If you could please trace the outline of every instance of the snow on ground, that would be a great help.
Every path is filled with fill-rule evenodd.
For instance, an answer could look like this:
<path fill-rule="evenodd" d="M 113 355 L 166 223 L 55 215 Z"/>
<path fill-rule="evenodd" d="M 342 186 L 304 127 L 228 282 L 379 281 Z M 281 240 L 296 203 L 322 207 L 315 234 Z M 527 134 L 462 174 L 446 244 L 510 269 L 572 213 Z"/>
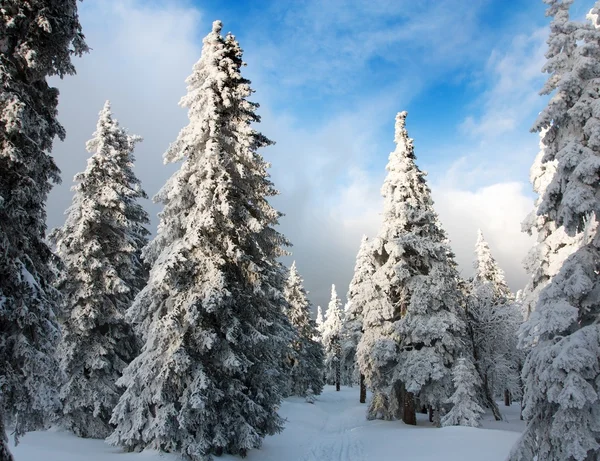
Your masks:
<path fill-rule="evenodd" d="M 425 415 L 418 415 L 419 427 L 407 426 L 401 422 L 369 421 L 365 419 L 365 404 L 358 403 L 358 388 L 344 388 L 336 393 L 333 386 L 327 386 L 315 404 L 311 405 L 299 398 L 289 398 L 282 404 L 281 413 L 288 421 L 285 429 L 282 433 L 266 439 L 262 449 L 250 451 L 246 461 L 399 461 L 503 461 L 524 427 L 519 418 L 519 404 L 501 408 L 506 417 L 505 421 L 496 422 L 487 414 L 483 425 L 484 429 L 453 427 L 439 429 L 431 427 Z M 163 455 L 150 451 L 128 454 L 99 440 L 80 439 L 66 432 L 51 431 L 28 433 L 17 447 L 10 447 L 17 461 L 173 461 L 182 459 L 175 455 Z M 220 460 L 241 460 L 235 457 L 224 456 Z"/>

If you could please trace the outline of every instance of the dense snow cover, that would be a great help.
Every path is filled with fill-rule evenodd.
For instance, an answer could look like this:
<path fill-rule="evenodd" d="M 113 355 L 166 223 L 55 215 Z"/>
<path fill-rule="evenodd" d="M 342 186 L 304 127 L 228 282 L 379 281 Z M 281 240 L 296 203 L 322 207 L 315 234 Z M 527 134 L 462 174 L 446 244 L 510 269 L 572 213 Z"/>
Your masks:
<path fill-rule="evenodd" d="M 0 10 L 0 305 L 0 418 L 13 419 L 16 436 L 43 423 L 46 411 L 54 411 L 57 367 L 54 354 L 59 335 L 56 317 L 58 294 L 53 288 L 52 254 L 45 241 L 46 221 L 45 201 L 54 184 L 60 182 L 60 173 L 51 152 L 55 138 L 64 139 L 65 131 L 57 119 L 58 90 L 48 84 L 47 78 L 53 76 L 62 77 L 76 73 L 70 57 L 87 51 L 77 14 L 77 0 L 2 0 Z M 4 447 L 3 421 L 0 421 L 0 455 L 5 460 L 10 458 Z"/>
<path fill-rule="evenodd" d="M 600 325 L 598 321 L 600 313 L 600 235 L 597 224 L 600 215 L 599 184 L 600 164 L 600 110 L 598 90 L 600 79 L 600 30 L 589 22 L 579 23 L 569 19 L 570 1 L 547 0 L 549 7 L 547 14 L 553 17 L 548 42 L 547 63 L 543 69 L 550 74 L 542 93 L 553 94 L 547 106 L 540 114 L 533 128 L 537 131 L 547 130 L 542 140 L 545 152 L 542 162 L 554 162 L 556 170 L 539 203 L 537 213 L 554 226 L 563 226 L 567 235 L 576 238 L 582 233 L 580 246 L 564 261 L 558 272 L 542 290 L 535 308 L 522 330 L 524 344 L 531 347 L 522 369 L 525 390 L 523 414 L 528 424 L 523 436 L 510 455 L 510 461 L 528 461 L 535 458 L 546 461 L 596 461 L 600 455 Z M 597 14 L 600 2 L 596 2 L 591 14 Z"/>
<path fill-rule="evenodd" d="M 250 461 L 394 461 L 402 460 L 419 461 L 504 461 L 511 447 L 523 426 L 519 419 L 519 405 L 514 405 L 506 411 L 506 421 L 495 422 L 490 414 L 483 416 L 482 429 L 466 427 L 454 427 L 434 428 L 426 419 L 426 415 L 419 415 L 419 425 L 415 427 L 406 425 L 399 421 L 365 421 L 365 405 L 358 403 L 358 388 L 342 387 L 341 392 L 335 392 L 334 386 L 327 386 L 314 405 L 308 404 L 301 397 L 292 397 L 285 400 L 280 408 L 281 416 L 287 419 L 286 429 L 280 434 L 266 438 L 260 450 L 251 450 L 245 460 Z M 68 433 L 53 430 L 27 434 L 19 446 L 13 449 L 17 461 L 106 461 L 181 461 L 177 454 L 161 454 L 151 450 L 140 453 L 125 454 L 118 448 L 112 447 L 99 440 L 80 439 Z M 236 456 L 222 456 L 221 461 L 240 461 Z"/>
<path fill-rule="evenodd" d="M 425 173 L 417 167 L 413 141 L 406 129 L 406 111 L 396 115 L 395 136 L 396 149 L 390 154 L 386 168 L 388 172 L 382 188 L 384 200 L 383 219 L 380 230 L 371 247 L 375 269 L 372 279 L 375 285 L 363 301 L 363 333 L 357 349 L 358 364 L 368 384 L 377 394 L 369 411 L 372 417 L 399 417 L 403 407 L 404 421 L 414 420 L 415 396 L 421 406 L 430 406 L 437 417 L 453 391 L 451 371 L 455 358 L 465 349 L 461 338 L 465 333 L 465 325 L 460 312 L 463 304 L 462 293 L 458 287 L 459 275 L 444 231 L 435 212 Z"/>
<path fill-rule="evenodd" d="M 212 31 L 204 40 L 202 55 L 187 80 L 188 90 L 180 104 L 188 109 L 189 122 L 163 156 L 167 162 L 180 162 L 180 167 L 154 198 L 164 205 L 156 237 L 145 248 L 145 259 L 152 266 L 148 283 L 138 295 L 127 314 L 135 323 L 145 343 L 139 356 L 129 364 L 117 384 L 126 388 L 114 411 L 111 423 L 117 427 L 108 440 L 131 451 L 150 447 L 169 452 L 180 451 L 191 459 L 204 461 L 222 453 L 245 454 L 249 449 L 260 447 L 263 436 L 281 431 L 284 421 L 276 414 L 283 392 L 283 365 L 293 331 L 284 312 L 287 303 L 284 298 L 285 269 L 277 259 L 285 254 L 286 238 L 275 229 L 280 215 L 267 200 L 278 193 L 268 175 L 268 164 L 256 150 L 272 143 L 252 126 L 261 119 L 255 112 L 257 105 L 247 99 L 253 92 L 248 81 L 241 76 L 242 50 L 232 34 L 221 36 L 222 22 L 214 21 Z"/>

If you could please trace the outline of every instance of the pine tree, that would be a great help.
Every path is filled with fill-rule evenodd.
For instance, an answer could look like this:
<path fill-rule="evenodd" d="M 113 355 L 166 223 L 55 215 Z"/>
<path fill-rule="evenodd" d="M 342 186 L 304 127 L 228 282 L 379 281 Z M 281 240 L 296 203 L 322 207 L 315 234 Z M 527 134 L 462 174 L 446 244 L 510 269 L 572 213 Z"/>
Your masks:
<path fill-rule="evenodd" d="M 356 351 L 362 335 L 363 321 L 363 308 L 366 303 L 373 295 L 374 286 L 371 279 L 375 271 L 375 267 L 369 241 L 367 237 L 363 235 L 357 256 L 353 278 L 350 284 L 347 296 L 349 308 L 344 318 L 342 350 L 342 368 L 346 370 L 346 380 L 354 381 L 358 378 L 361 388 L 361 403 L 364 403 L 363 397 L 367 396 L 364 381 L 364 376 L 360 373 L 356 364 Z"/>
<path fill-rule="evenodd" d="M 293 395 L 308 397 L 320 394 L 323 388 L 324 356 L 323 345 L 312 338 L 318 335 L 315 323 L 310 317 L 310 304 L 307 298 L 307 293 L 303 286 L 303 281 L 298 273 L 295 262 L 292 263 L 284 292 L 285 297 L 288 303 L 287 313 L 290 323 L 296 332 L 297 337 L 292 344 L 293 349 L 291 375 L 291 391 Z"/>
<path fill-rule="evenodd" d="M 286 271 L 276 259 L 286 254 L 283 247 L 288 241 L 274 229 L 281 215 L 267 201 L 278 193 L 269 179 L 268 165 L 256 150 L 272 143 L 251 126 L 261 120 L 255 111 L 258 105 L 247 100 L 252 93 L 249 81 L 241 76 L 242 51 L 233 35 L 221 36 L 221 21 L 214 21 L 212 30 L 203 41 L 202 55 L 187 80 L 188 92 L 180 104 L 188 109 L 189 122 L 165 154 L 165 161 L 183 163 L 154 199 L 164 205 L 157 234 L 144 251 L 145 260 L 151 265 L 149 282 L 139 294 L 127 314 L 136 324 L 145 342 L 140 355 L 127 367 L 118 383 L 127 387 L 113 413 L 112 422 L 117 427 L 107 441 L 130 450 L 152 448 L 168 452 L 177 451 L 191 460 L 207 460 L 224 452 L 245 455 L 249 449 L 259 447 L 264 436 L 281 431 L 284 420 L 276 413 L 281 401 L 280 382 L 285 379 L 281 366 L 293 332 L 284 312 L 287 304 L 283 295 Z"/>
<path fill-rule="evenodd" d="M 341 377 L 341 339 L 343 320 L 343 315 L 341 305 L 341 301 L 338 297 L 336 292 L 335 285 L 332 285 L 331 296 L 323 326 L 322 339 L 325 350 L 325 364 L 326 380 L 327 384 L 336 385 L 336 391 L 340 391 Z"/>
<path fill-rule="evenodd" d="M 580 247 L 564 261 L 559 271 L 541 292 L 536 308 L 523 328 L 526 343 L 533 345 L 524 364 L 525 402 L 523 414 L 527 422 L 526 430 L 509 457 L 510 461 L 538 459 L 548 461 L 596 461 L 600 456 L 600 327 L 598 320 L 600 313 L 600 281 L 598 277 L 600 256 L 600 238 L 597 225 L 600 213 L 599 189 L 600 155 L 600 108 L 598 104 L 600 75 L 600 30 L 588 23 L 582 24 L 568 20 L 571 1 L 546 0 L 549 5 L 547 14 L 553 17 L 548 42 L 547 63 L 543 70 L 551 74 L 542 93 L 554 93 L 547 106 L 540 114 L 533 127 L 535 131 L 547 130 L 543 140 L 545 152 L 543 163 L 555 162 L 556 171 L 538 207 L 538 214 L 573 237 L 582 232 Z M 598 14 L 600 5 L 598 1 L 591 12 Z"/>
<path fill-rule="evenodd" d="M 442 419 L 442 426 L 450 426 L 455 425 L 477 427 L 480 425 L 481 415 L 485 412 L 477 402 L 477 391 L 476 386 L 481 384 L 477 371 L 471 362 L 463 357 L 460 357 L 457 361 L 454 367 L 453 374 L 453 380 L 455 388 L 454 394 L 447 401 L 453 405 L 451 409 Z"/>
<path fill-rule="evenodd" d="M 128 134 L 112 116 L 109 101 L 100 112 L 96 131 L 85 147 L 91 154 L 86 170 L 75 176 L 74 197 L 64 226 L 53 231 L 51 238 L 64 265 L 64 273 L 58 286 L 64 298 L 62 322 L 63 337 L 59 347 L 61 369 L 66 379 L 60 394 L 62 406 L 61 422 L 66 428 L 83 437 L 106 438 L 113 430 L 108 421 L 121 393 L 115 384 L 123 370 L 138 353 L 138 341 L 124 315 L 145 280 L 145 271 L 140 259 L 141 247 L 146 243 L 148 216 L 138 201 L 146 195 L 132 170 L 134 145 L 142 139 Z"/>
<path fill-rule="evenodd" d="M 388 173 L 382 189 L 384 200 L 383 222 L 378 236 L 373 243 L 376 271 L 373 277 L 374 293 L 364 307 L 364 333 L 358 348 L 359 365 L 374 393 L 390 393 L 389 411 L 372 409 L 370 411 L 397 417 L 402 410 L 405 423 L 416 424 L 414 396 L 418 396 L 421 405 L 432 407 L 437 414 L 452 392 L 451 371 L 455 358 L 462 351 L 461 338 L 464 334 L 464 324 L 458 312 L 462 302 L 462 295 L 457 285 L 459 278 L 447 240 L 434 211 L 430 191 L 425 180 L 425 174 L 416 167 L 413 143 L 405 128 L 406 111 L 396 116 L 395 151 L 391 153 L 387 167 Z"/>
<path fill-rule="evenodd" d="M 515 308 L 514 297 L 506 283 L 502 271 L 493 257 L 480 229 L 476 245 L 475 273 L 472 280 L 468 307 L 469 329 L 471 337 L 475 365 L 481 377 L 481 390 L 480 401 L 491 410 L 497 420 L 503 419 L 495 400 L 496 395 L 505 391 L 514 395 L 519 395 L 519 361 L 520 355 L 517 350 L 517 333 L 522 317 L 520 308 Z"/>
<path fill-rule="evenodd" d="M 34 0 L 26 2 L 19 0 L 4 0 L 0 9 L 0 80 L 2 89 L 0 96 L 0 246 L 0 377 L 2 388 L 0 416 L 11 420 L 16 439 L 26 431 L 40 426 L 46 413 L 55 409 L 56 365 L 54 354 L 59 335 L 56 313 L 58 294 L 53 288 L 53 275 L 49 265 L 51 252 L 44 240 L 46 229 L 45 202 L 53 184 L 60 181 L 59 171 L 50 153 L 54 137 L 64 139 L 65 133 L 57 118 L 58 90 L 48 85 L 47 77 L 70 75 L 76 73 L 70 57 L 87 51 L 78 18 L 76 0 Z"/>

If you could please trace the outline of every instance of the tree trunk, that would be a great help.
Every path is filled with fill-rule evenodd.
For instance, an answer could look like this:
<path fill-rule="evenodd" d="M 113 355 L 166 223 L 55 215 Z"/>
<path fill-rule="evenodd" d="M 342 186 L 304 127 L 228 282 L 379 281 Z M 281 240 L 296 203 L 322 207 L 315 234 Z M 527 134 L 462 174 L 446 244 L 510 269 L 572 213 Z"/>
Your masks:
<path fill-rule="evenodd" d="M 504 405 L 506 406 L 510 406 L 511 404 L 511 396 L 509 391 L 507 390 L 505 390 L 504 393 Z"/>
<path fill-rule="evenodd" d="M 414 394 L 405 391 L 404 385 L 402 385 L 403 393 L 403 415 L 402 419 L 405 424 L 412 425 L 416 425 L 416 413 L 414 399 Z"/>
<path fill-rule="evenodd" d="M 490 408 L 496 421 L 502 420 L 502 415 L 498 407 L 498 406 L 494 400 L 492 393 L 489 387 L 488 379 L 487 374 L 484 378 L 483 385 L 487 406 Z"/>
<path fill-rule="evenodd" d="M 336 391 L 340 391 L 341 371 L 341 346 L 339 340 L 336 342 L 335 351 L 335 361 L 336 359 L 335 368 L 335 379 Z"/>
<path fill-rule="evenodd" d="M 432 406 L 428 406 L 428 412 L 429 422 L 432 423 L 433 423 L 434 417 L 433 411 L 433 407 Z"/>
<path fill-rule="evenodd" d="M 366 401 L 366 391 L 365 378 L 363 374 L 361 372 L 360 377 L 360 395 L 359 402 L 361 403 L 365 403 Z"/>
<path fill-rule="evenodd" d="M 520 406 L 520 420 L 522 421 L 524 420 L 523 413 L 523 401 L 524 401 L 523 397 L 521 397 Z"/>

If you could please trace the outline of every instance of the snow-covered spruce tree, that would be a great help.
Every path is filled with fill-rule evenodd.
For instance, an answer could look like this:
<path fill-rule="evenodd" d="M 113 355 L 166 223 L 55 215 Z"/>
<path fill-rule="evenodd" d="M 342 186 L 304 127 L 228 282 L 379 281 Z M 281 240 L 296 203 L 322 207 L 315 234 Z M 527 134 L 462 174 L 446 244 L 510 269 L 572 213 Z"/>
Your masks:
<path fill-rule="evenodd" d="M 372 278 L 375 285 L 372 298 L 363 308 L 364 322 L 363 327 L 364 333 L 358 348 L 359 365 L 374 393 L 389 392 L 392 417 L 403 413 L 403 420 L 411 425 L 416 423 L 414 397 L 418 396 L 420 405 L 431 407 L 437 415 L 452 393 L 452 380 L 451 371 L 455 358 L 464 349 L 461 340 L 466 328 L 458 313 L 463 298 L 457 284 L 459 279 L 446 236 L 433 209 L 431 194 L 425 180 L 425 174 L 416 167 L 413 143 L 405 128 L 406 112 L 397 114 L 395 135 L 396 149 L 391 153 L 387 167 L 388 173 L 382 189 L 384 200 L 383 223 L 378 236 L 373 243 L 376 271 Z"/>
<path fill-rule="evenodd" d="M 454 367 L 453 374 L 453 379 L 455 390 L 453 395 L 449 398 L 448 403 L 452 403 L 452 409 L 441 419 L 442 426 L 450 426 L 455 425 L 477 427 L 480 425 L 481 415 L 485 412 L 478 403 L 477 386 L 481 384 L 478 373 L 470 360 L 461 357 L 457 361 Z"/>
<path fill-rule="evenodd" d="M 52 272 L 48 266 L 51 252 L 44 240 L 46 229 L 45 202 L 53 184 L 60 181 L 59 171 L 50 153 L 54 137 L 64 138 L 65 133 L 57 118 L 58 90 L 48 85 L 47 78 L 53 76 L 62 77 L 76 73 L 70 57 L 87 51 L 77 14 L 77 0 L 4 0 L 0 9 L 0 169 L 0 322 L 0 351 L 1 415 L 11 420 L 17 438 L 26 431 L 41 426 L 45 412 L 54 411 L 57 367 L 54 353 L 59 337 L 59 329 L 55 316 L 58 297 L 53 287 Z"/>
<path fill-rule="evenodd" d="M 372 298 L 374 286 L 371 279 L 375 271 L 375 267 L 370 242 L 367 237 L 363 235 L 359 250 L 357 254 L 353 278 L 350 284 L 347 296 L 349 307 L 344 319 L 342 349 L 342 368 L 346 370 L 347 379 L 354 381 L 358 380 L 360 384 L 360 402 L 365 404 L 366 396 L 366 389 L 363 376 L 356 365 L 356 351 L 362 335 L 363 321 L 363 308 L 367 301 Z"/>
<path fill-rule="evenodd" d="M 524 365 L 525 403 L 523 413 L 528 425 L 511 453 L 509 461 L 522 461 L 536 459 L 547 461 L 592 461 L 600 458 L 600 327 L 598 320 L 600 313 L 600 237 L 597 224 L 600 214 L 600 110 L 598 90 L 600 86 L 600 31 L 588 23 L 582 24 L 569 21 L 570 1 L 547 0 L 549 7 L 547 14 L 553 17 L 550 29 L 548 60 L 543 70 L 551 74 L 542 93 L 554 93 L 547 106 L 540 114 L 533 127 L 535 131 L 548 130 L 543 139 L 545 150 L 544 162 L 556 162 L 556 171 L 538 207 L 538 214 L 558 226 L 564 226 L 565 232 L 572 237 L 583 231 L 581 245 L 565 261 L 559 271 L 541 292 L 535 310 L 523 327 L 524 343 L 532 346 Z M 598 14 L 600 2 L 595 4 L 592 13 Z"/>
<path fill-rule="evenodd" d="M 474 264 L 475 273 L 472 279 L 468 308 L 469 333 L 471 337 L 473 354 L 475 365 L 481 377 L 481 385 L 480 402 L 492 410 L 494 417 L 499 421 L 502 417 L 495 400 L 497 396 L 505 391 L 513 395 L 519 395 L 519 360 L 520 354 L 517 349 L 517 332 L 522 320 L 521 309 L 515 308 L 514 297 L 504 279 L 504 274 L 493 257 L 480 229 L 479 231 L 475 251 L 476 256 Z"/>
<path fill-rule="evenodd" d="M 545 129 L 540 132 L 540 150 L 530 170 L 530 178 L 534 192 L 538 195 L 534 208 L 522 223 L 522 230 L 530 235 L 537 234 L 537 242 L 528 253 L 524 261 L 524 267 L 531 278 L 523 290 L 522 296 L 523 318 L 528 319 L 536 305 L 541 291 L 559 271 L 567 257 L 575 251 L 581 244 L 581 233 L 571 237 L 565 231 L 564 227 L 556 225 L 555 221 L 550 220 L 544 215 L 539 215 L 538 210 L 548 186 L 554 178 L 557 162 L 556 160 L 544 162 L 545 148 L 541 140 L 545 135 Z"/>
<path fill-rule="evenodd" d="M 112 411 L 122 392 L 115 386 L 124 369 L 138 353 L 138 342 L 130 324 L 123 317 L 145 280 L 145 271 L 140 259 L 141 248 L 146 243 L 148 216 L 137 200 L 147 197 L 132 169 L 134 145 L 142 138 L 128 134 L 113 117 L 108 101 L 99 115 L 96 131 L 85 147 L 91 154 L 85 171 L 75 176 L 74 197 L 64 226 L 53 231 L 51 238 L 64 265 L 64 272 L 58 285 L 64 299 L 61 320 L 63 335 L 59 348 L 61 369 L 66 381 L 62 387 L 60 395 L 62 406 L 60 421 L 66 428 L 83 437 L 106 438 L 114 429 L 109 424 Z"/>
<path fill-rule="evenodd" d="M 286 310 L 289 320 L 297 335 L 292 344 L 291 384 L 290 389 L 293 395 L 308 397 L 321 394 L 324 384 L 323 380 L 324 368 L 324 352 L 322 344 L 313 338 L 318 335 L 315 323 L 310 317 L 311 306 L 307 298 L 307 293 L 303 286 L 303 281 L 297 270 L 295 262 L 292 263 L 284 292 L 285 298 L 289 304 Z"/>
<path fill-rule="evenodd" d="M 281 401 L 280 381 L 285 380 L 281 367 L 293 333 L 284 311 L 287 305 L 283 293 L 286 271 L 277 259 L 286 253 L 283 247 L 289 243 L 275 228 L 281 215 L 269 205 L 268 198 L 278 194 L 268 176 L 268 165 L 256 150 L 272 143 L 251 126 L 261 120 L 255 111 L 258 105 L 247 100 L 252 93 L 250 82 L 241 76 L 242 52 L 233 35 L 221 36 L 221 21 L 214 21 L 212 30 L 203 41 L 202 55 L 187 80 L 188 92 L 180 104 L 188 109 L 189 122 L 165 154 L 165 161 L 183 163 L 154 199 L 164 205 L 157 234 L 143 252 L 151 266 L 149 283 L 138 295 L 127 316 L 138 326 L 145 343 L 139 356 L 127 367 L 118 383 L 127 387 L 113 413 L 112 422 L 117 427 L 107 441 L 131 451 L 152 448 L 168 452 L 181 452 L 184 457 L 194 460 L 208 460 L 224 452 L 245 455 L 249 449 L 260 447 L 263 436 L 281 431 L 284 420 L 276 413 Z"/>
<path fill-rule="evenodd" d="M 336 386 L 336 390 L 340 391 L 341 377 L 341 338 L 343 322 L 343 315 L 341 305 L 341 301 L 338 296 L 334 285 L 332 285 L 331 296 L 322 330 L 322 340 L 325 351 L 325 374 L 327 384 Z"/>
<path fill-rule="evenodd" d="M 317 313 L 315 322 L 317 330 L 319 337 L 319 341 L 322 341 L 322 332 L 324 320 L 321 305 L 317 306 Z"/>

